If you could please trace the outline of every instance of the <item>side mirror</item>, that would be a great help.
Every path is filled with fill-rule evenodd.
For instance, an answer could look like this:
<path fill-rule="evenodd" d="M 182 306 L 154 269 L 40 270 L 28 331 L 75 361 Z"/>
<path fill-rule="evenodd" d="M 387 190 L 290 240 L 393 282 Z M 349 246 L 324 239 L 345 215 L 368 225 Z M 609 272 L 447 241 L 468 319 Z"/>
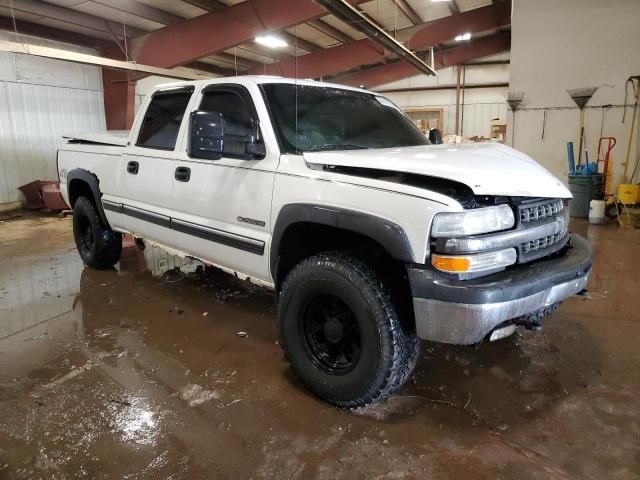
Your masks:
<path fill-rule="evenodd" d="M 224 132 L 225 124 L 223 116 L 217 112 L 195 111 L 191 113 L 190 126 L 190 139 L 188 152 L 191 157 L 213 160 L 217 160 L 221 158 L 224 150 Z"/>
<path fill-rule="evenodd" d="M 266 154 L 266 148 L 264 142 L 258 141 L 259 135 L 259 127 L 257 123 L 255 124 L 254 130 L 247 140 L 246 147 L 246 153 L 256 158 L 263 158 Z"/>

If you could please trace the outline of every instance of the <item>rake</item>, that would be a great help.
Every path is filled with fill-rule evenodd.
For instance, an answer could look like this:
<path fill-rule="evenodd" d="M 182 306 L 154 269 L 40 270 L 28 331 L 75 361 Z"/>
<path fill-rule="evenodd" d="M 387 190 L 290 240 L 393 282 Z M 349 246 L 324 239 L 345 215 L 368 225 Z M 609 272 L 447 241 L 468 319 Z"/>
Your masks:
<path fill-rule="evenodd" d="M 516 118 L 516 111 L 521 103 L 524 97 L 524 92 L 508 92 L 507 102 L 512 112 L 513 119 L 513 123 L 511 131 L 512 135 L 512 147 L 514 147 L 515 122 Z"/>
<path fill-rule="evenodd" d="M 597 89 L 597 87 L 588 87 L 584 88 L 568 89 L 567 92 L 571 97 L 578 107 L 580 111 L 580 116 L 579 135 L 580 139 L 579 144 L 579 150 L 578 165 L 581 165 L 582 149 L 584 141 L 584 107 Z M 585 160 L 588 164 L 588 155 Z M 585 149 L 586 151 L 586 144 Z"/>

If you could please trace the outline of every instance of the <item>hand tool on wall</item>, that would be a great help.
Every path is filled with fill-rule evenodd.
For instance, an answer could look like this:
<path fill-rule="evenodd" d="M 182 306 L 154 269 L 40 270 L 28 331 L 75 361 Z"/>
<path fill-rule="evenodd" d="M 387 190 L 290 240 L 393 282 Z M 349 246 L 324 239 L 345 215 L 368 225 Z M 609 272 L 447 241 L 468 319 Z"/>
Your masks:
<path fill-rule="evenodd" d="M 567 92 L 571 97 L 578 107 L 580 111 L 579 140 L 579 146 L 578 165 L 581 164 L 584 139 L 584 107 L 597 89 L 597 87 L 589 87 L 585 88 L 568 89 Z"/>
<path fill-rule="evenodd" d="M 627 146 L 624 165 L 623 182 L 627 182 L 627 174 L 632 142 L 633 136 L 634 136 L 635 124 L 640 96 L 640 75 L 635 75 L 628 78 L 625 84 L 625 97 L 623 115 L 623 123 L 625 122 L 626 116 L 627 99 L 629 87 L 631 87 L 635 99 L 629 131 Z M 638 168 L 638 159 L 636 159 L 635 167 L 633 169 L 631 175 L 628 180 L 629 183 L 632 183 Z"/>
<path fill-rule="evenodd" d="M 609 197 L 611 186 L 611 178 L 612 176 L 609 171 L 610 163 L 610 154 L 616 143 L 616 139 L 613 137 L 600 137 L 598 144 L 598 149 L 597 164 L 601 163 L 603 164 L 604 192 L 605 197 Z"/>
<path fill-rule="evenodd" d="M 513 118 L 511 131 L 512 135 L 512 139 L 511 146 L 514 147 L 515 124 L 516 116 L 516 111 L 522 102 L 524 96 L 524 92 L 508 92 L 507 102 L 512 112 L 512 118 Z"/>

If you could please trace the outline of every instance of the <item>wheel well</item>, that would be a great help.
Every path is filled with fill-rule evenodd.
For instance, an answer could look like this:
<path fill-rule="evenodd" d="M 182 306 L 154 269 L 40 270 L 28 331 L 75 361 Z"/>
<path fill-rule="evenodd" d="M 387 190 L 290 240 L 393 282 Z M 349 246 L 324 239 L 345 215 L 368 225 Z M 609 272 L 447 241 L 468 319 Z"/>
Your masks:
<path fill-rule="evenodd" d="M 367 262 L 376 272 L 388 289 L 396 305 L 401 311 L 401 317 L 413 327 L 413 312 L 409 282 L 404 262 L 394 259 L 382 245 L 365 235 L 343 229 L 322 224 L 306 222 L 301 222 L 290 225 L 284 232 L 279 245 L 276 278 L 276 292 L 280 292 L 281 285 L 289 272 L 302 260 L 318 253 L 333 251 L 345 251 Z"/>
<path fill-rule="evenodd" d="M 79 197 L 84 196 L 88 198 L 92 202 L 95 208 L 95 199 L 91 188 L 88 183 L 82 180 L 78 179 L 73 179 L 69 184 L 68 189 L 68 193 L 70 205 L 72 208 Z"/>

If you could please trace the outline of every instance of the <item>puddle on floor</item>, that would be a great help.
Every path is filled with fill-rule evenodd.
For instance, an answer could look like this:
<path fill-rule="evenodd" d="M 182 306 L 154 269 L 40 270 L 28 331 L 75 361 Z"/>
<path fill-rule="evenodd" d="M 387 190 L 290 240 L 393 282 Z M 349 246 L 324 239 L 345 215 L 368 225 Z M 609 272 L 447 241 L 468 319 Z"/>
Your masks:
<path fill-rule="evenodd" d="M 318 478 L 322 479 L 381 478 L 605 478 L 636 479 L 640 477 L 640 394 L 637 374 L 640 363 L 635 344 L 640 330 L 637 299 L 628 293 L 637 290 L 638 274 L 633 266 L 640 249 L 637 237 L 606 230 L 595 233 L 596 264 L 591 287 L 596 295 L 569 300 L 546 323 L 545 333 L 520 332 L 508 339 L 475 348 L 425 344 L 414 378 L 395 396 L 382 404 L 353 412 L 341 412 L 312 397 L 295 380 L 278 346 L 273 293 L 193 260 L 168 255 L 156 247 L 126 248 L 120 266 L 102 272 L 84 268 L 73 246 L 68 223 L 38 219 L 35 226 L 27 216 L 18 242 L 0 242 L 3 264 L 0 273 L 0 479 L 63 478 Z M 47 236 L 46 247 L 36 241 L 37 236 Z M 0 231 L 0 239 L 11 235 L 11 229 Z"/>

